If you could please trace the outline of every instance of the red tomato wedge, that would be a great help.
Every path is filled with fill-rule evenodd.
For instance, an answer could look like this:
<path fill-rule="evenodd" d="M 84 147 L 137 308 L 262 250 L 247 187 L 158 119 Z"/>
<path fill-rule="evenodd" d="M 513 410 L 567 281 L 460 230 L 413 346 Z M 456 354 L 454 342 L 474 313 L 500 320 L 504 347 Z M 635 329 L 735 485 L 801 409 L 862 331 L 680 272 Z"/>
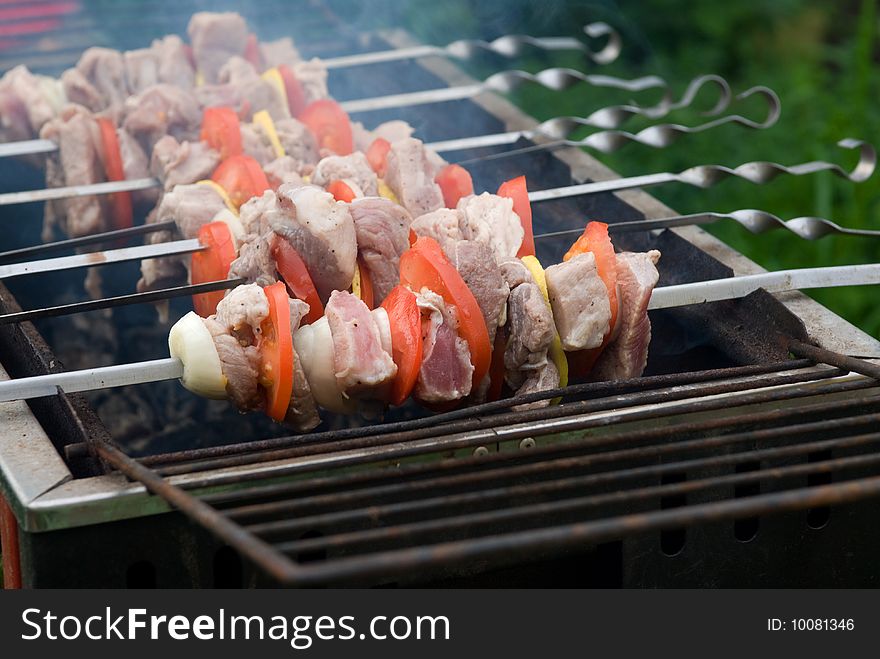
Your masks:
<path fill-rule="evenodd" d="M 422 360 L 422 339 L 420 311 L 418 307 L 415 294 L 404 286 L 397 285 L 380 305 L 387 311 L 391 328 L 392 344 L 392 357 L 398 369 L 389 394 L 389 402 L 395 405 L 401 405 L 408 398 L 416 384 Z"/>
<path fill-rule="evenodd" d="M 362 259 L 358 255 L 356 263 L 358 272 L 357 277 L 359 288 L 358 295 L 371 311 L 376 307 L 374 289 L 369 270 L 364 263 Z"/>
<path fill-rule="evenodd" d="M 232 235 L 226 223 L 219 221 L 203 225 L 198 232 L 198 239 L 207 249 L 193 253 L 191 265 L 191 284 L 199 284 L 227 279 L 231 263 L 237 258 L 237 254 Z M 193 295 L 193 306 L 198 315 L 204 318 L 216 313 L 217 304 L 224 298 L 225 290 Z"/>
<path fill-rule="evenodd" d="M 608 232 L 608 224 L 601 222 L 592 221 L 588 223 L 583 233 L 564 256 L 562 260 L 567 261 L 578 254 L 590 252 L 594 254 L 598 273 L 607 289 L 611 308 L 611 319 L 609 325 L 609 330 L 604 339 L 602 346 L 596 349 L 581 351 L 569 355 L 570 372 L 575 377 L 585 377 L 591 369 L 614 332 L 617 322 L 619 310 L 616 263 L 616 256 Z"/>
<path fill-rule="evenodd" d="M 239 118 L 235 111 L 227 107 L 209 107 L 204 110 L 200 139 L 218 152 L 223 160 L 242 153 L 243 151 Z"/>
<path fill-rule="evenodd" d="M 507 333 L 506 326 L 498 328 L 494 343 L 489 372 L 490 378 L 490 382 L 487 394 L 487 402 L 495 401 L 500 399 L 504 382 L 505 367 L 504 364 L 504 355 L 507 343 Z"/>
<path fill-rule="evenodd" d="M 212 175 L 211 179 L 225 189 L 233 205 L 238 208 L 250 198 L 262 195 L 270 186 L 265 174 L 257 161 L 246 155 L 235 155 L 221 162 Z"/>
<path fill-rule="evenodd" d="M 305 93 L 302 86 L 291 69 L 287 65 L 283 64 L 277 67 L 279 73 L 284 84 L 289 110 L 293 117 L 298 117 L 307 105 Z"/>
<path fill-rule="evenodd" d="M 269 303 L 269 316 L 262 323 L 262 333 L 259 344 L 261 364 L 260 382 L 266 391 L 266 414 L 275 420 L 280 422 L 285 418 L 293 392 L 294 364 L 294 354 L 290 319 L 289 300 L 284 282 L 277 282 L 263 289 Z"/>
<path fill-rule="evenodd" d="M 293 296 L 307 303 L 310 308 L 308 313 L 302 321 L 306 324 L 311 324 L 323 316 L 324 308 L 307 268 L 301 257 L 285 238 L 275 235 L 272 240 L 270 246 L 270 253 L 276 265 L 276 269 Z"/>
<path fill-rule="evenodd" d="M 532 222 L 532 214 L 525 176 L 521 176 L 505 182 L 499 187 L 497 194 L 503 197 L 507 197 L 513 199 L 513 209 L 520 218 L 524 231 L 523 241 L 517 254 L 518 259 L 528 255 L 532 256 L 536 255 Z"/>
<path fill-rule="evenodd" d="M 311 103 L 299 114 L 298 119 L 310 129 L 317 141 L 319 148 L 328 150 L 338 155 L 348 155 L 353 152 L 354 144 L 350 120 L 348 115 L 337 102 L 330 99 L 321 99 Z"/>
<path fill-rule="evenodd" d="M 111 120 L 102 117 L 97 119 L 100 131 L 102 148 L 101 153 L 107 181 L 121 181 L 126 179 L 120 147 L 115 125 Z M 114 229 L 123 229 L 133 226 L 133 206 L 130 192 L 118 192 L 110 195 L 109 200 L 112 212 L 111 216 Z"/>
<path fill-rule="evenodd" d="M 369 147 L 366 153 L 367 160 L 375 173 L 381 178 L 385 176 L 387 169 L 387 155 L 391 147 L 390 141 L 380 137 L 375 139 Z"/>
<path fill-rule="evenodd" d="M 327 191 L 334 196 L 337 201 L 349 203 L 355 199 L 356 197 L 354 192 L 348 184 L 341 180 L 333 180 L 327 187 Z"/>
<path fill-rule="evenodd" d="M 471 195 L 475 192 L 471 176 L 467 170 L 458 164 L 451 164 L 445 166 L 436 177 L 435 181 L 440 187 L 443 195 L 445 206 L 451 209 L 455 209 L 460 199 L 465 196 Z"/>
<path fill-rule="evenodd" d="M 262 71 L 264 67 L 263 62 L 262 54 L 260 50 L 258 40 L 255 34 L 249 32 L 247 39 L 243 55 L 244 59 L 251 63 L 258 72 Z"/>
<path fill-rule="evenodd" d="M 480 308 L 472 293 L 455 268 L 448 260 L 439 245 L 433 238 L 419 237 L 411 248 L 400 257 L 400 283 L 417 292 L 425 287 L 441 296 L 447 305 L 454 307 L 459 321 L 459 334 L 467 341 L 470 351 L 471 362 L 474 367 L 472 387 L 476 387 L 487 373 L 490 365 L 491 349 L 488 333 Z"/>

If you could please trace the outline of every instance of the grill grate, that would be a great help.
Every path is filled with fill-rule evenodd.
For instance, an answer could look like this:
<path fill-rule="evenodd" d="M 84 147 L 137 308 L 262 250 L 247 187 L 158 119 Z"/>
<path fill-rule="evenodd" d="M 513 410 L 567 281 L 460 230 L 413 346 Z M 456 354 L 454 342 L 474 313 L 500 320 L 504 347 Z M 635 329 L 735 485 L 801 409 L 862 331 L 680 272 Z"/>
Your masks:
<path fill-rule="evenodd" d="M 880 495 L 880 431 L 880 385 L 874 380 L 836 368 L 798 361 L 575 387 L 563 405 L 529 419 L 531 413 L 481 412 L 475 420 L 451 420 L 428 427 L 385 433 L 381 427 L 363 430 L 360 437 L 315 436 L 274 440 L 274 447 L 246 453 L 229 446 L 225 456 L 180 455 L 158 456 L 146 460 L 158 474 L 113 450 L 104 458 L 221 536 L 283 585 L 302 586 L 388 582 L 415 583 L 490 563 L 495 567 L 559 555 L 571 549 L 661 531 L 668 550 L 682 549 L 687 526 L 737 520 L 733 530 L 742 541 L 759 532 L 758 516 L 807 509 L 814 518 L 828 515 L 825 507 Z M 159 477 L 210 469 L 214 492 L 195 498 Z M 196 478 L 189 487 L 207 486 Z"/>

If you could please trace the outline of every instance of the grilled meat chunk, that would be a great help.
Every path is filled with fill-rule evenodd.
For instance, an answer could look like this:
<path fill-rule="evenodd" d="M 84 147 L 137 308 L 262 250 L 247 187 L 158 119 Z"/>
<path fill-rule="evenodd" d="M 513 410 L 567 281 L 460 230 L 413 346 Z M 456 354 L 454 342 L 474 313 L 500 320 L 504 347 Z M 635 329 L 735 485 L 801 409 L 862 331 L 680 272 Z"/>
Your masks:
<path fill-rule="evenodd" d="M 383 347 L 381 333 L 374 316 L 364 302 L 350 293 L 342 291 L 334 291 L 331 295 L 325 309 L 333 340 L 337 384 L 341 392 L 346 395 L 363 395 L 389 382 L 398 371 L 390 355 Z"/>
<path fill-rule="evenodd" d="M 195 98 L 190 92 L 168 84 L 158 84 L 135 96 L 130 97 L 125 101 L 123 126 L 139 141 L 146 152 L 151 154 L 154 145 L 159 139 L 169 134 L 179 140 L 189 139 L 197 142 L 202 115 L 200 108 Z"/>
<path fill-rule="evenodd" d="M 621 311 L 617 321 L 619 329 L 616 338 L 607 346 L 598 359 L 591 375 L 595 380 L 616 380 L 640 377 L 647 363 L 648 348 L 651 336 L 651 327 L 647 312 L 648 303 L 659 276 L 656 265 L 660 257 L 659 251 L 651 250 L 646 253 L 617 253 L 616 266 L 621 302 Z"/>
<path fill-rule="evenodd" d="M 275 282 L 277 278 L 275 263 L 271 255 L 270 247 L 273 234 L 271 231 L 263 235 L 253 234 L 247 234 L 240 245 L 238 258 L 232 262 L 228 275 L 230 279 L 243 278 L 250 283 L 255 283 L 261 286 L 268 286 Z"/>
<path fill-rule="evenodd" d="M 272 161 L 264 166 L 264 171 L 271 186 L 276 188 L 285 183 L 293 184 L 297 186 L 305 185 L 301 175 L 302 167 L 301 163 L 289 155 L 285 155 Z"/>
<path fill-rule="evenodd" d="M 252 64 L 239 56 L 233 56 L 221 67 L 218 76 L 220 84 L 227 84 L 237 89 L 243 99 L 247 99 L 250 114 L 263 110 L 267 110 L 271 117 L 278 120 L 290 117 L 288 106 L 285 99 L 281 95 L 275 85 L 261 77 Z"/>
<path fill-rule="evenodd" d="M 76 93 L 85 94 L 93 105 L 95 99 L 100 99 L 99 107 L 87 106 L 94 111 L 122 105 L 130 93 L 127 82 L 125 62 L 121 52 L 103 47 L 93 47 L 85 50 L 74 69 L 83 77 L 69 76 L 61 79 L 69 100 L 77 103 Z M 76 83 L 75 88 L 67 89 L 67 81 Z"/>
<path fill-rule="evenodd" d="M 35 137 L 46 123 L 57 116 L 63 104 L 63 97 L 58 83 L 44 76 L 33 75 L 24 65 L 19 65 L 8 71 L 0 80 L 0 136 L 5 142 Z"/>
<path fill-rule="evenodd" d="M 316 186 L 297 186 L 285 183 L 278 190 L 279 205 L 283 212 L 278 216 L 281 220 L 274 223 L 272 229 L 291 244 L 303 260 L 311 275 L 322 302 L 328 300 L 332 291 L 348 289 L 353 279 L 357 254 L 356 232 L 348 205 L 337 201 L 328 193 Z"/>
<path fill-rule="evenodd" d="M 266 165 L 276 158 L 275 152 L 268 140 L 264 140 L 262 134 L 253 124 L 247 123 L 241 123 L 240 130 L 243 150 L 245 154 L 253 158 L 262 166 Z"/>
<path fill-rule="evenodd" d="M 408 212 L 401 206 L 387 199 L 375 197 L 354 199 L 349 208 L 354 223 L 359 254 L 370 274 L 376 303 L 380 303 L 399 282 L 399 267 L 400 257 L 409 247 L 409 230 L 412 219 Z"/>
<path fill-rule="evenodd" d="M 522 243 L 524 232 L 520 219 L 513 210 L 513 203 L 511 199 L 488 193 L 466 196 L 458 202 L 457 209 L 460 213 L 460 224 L 462 233 L 466 239 L 484 243 L 490 247 L 495 255 L 496 260 L 500 261 L 507 257 L 515 257 Z"/>
<path fill-rule="evenodd" d="M 378 178 L 362 152 L 355 152 L 346 156 L 340 156 L 336 155 L 325 157 L 318 162 L 312 174 L 312 183 L 321 187 L 325 187 L 335 180 L 352 179 L 361 190 L 365 196 L 374 197 L 378 195 Z"/>
<path fill-rule="evenodd" d="M 267 68 L 277 67 L 283 64 L 290 66 L 301 60 L 301 56 L 290 37 L 285 37 L 274 41 L 260 43 L 259 47 L 263 62 Z"/>
<path fill-rule="evenodd" d="M 512 389 L 517 390 L 523 386 L 530 371 L 543 369 L 547 362 L 547 354 L 556 332 L 553 315 L 537 283 L 531 282 L 518 285 L 511 291 L 508 303 L 508 338 L 504 356 L 505 380 Z"/>
<path fill-rule="evenodd" d="M 465 239 L 460 226 L 460 213 L 456 210 L 442 208 L 416 217 L 411 224 L 412 231 L 418 236 L 430 237 L 437 241 L 443 249 L 447 249 L 448 244 Z"/>
<path fill-rule="evenodd" d="M 387 156 L 387 170 L 385 181 L 405 208 L 416 217 L 443 207 L 443 196 L 440 188 L 435 181 L 436 170 L 429 157 L 427 150 L 422 142 L 413 137 L 393 142 Z"/>
<path fill-rule="evenodd" d="M 218 305 L 216 314 L 204 321 L 211 333 L 221 361 L 221 369 L 227 380 L 227 392 L 240 410 L 254 410 L 263 408 L 263 395 L 259 388 L 260 354 L 255 342 L 261 331 L 261 324 L 269 315 L 268 300 L 260 287 L 255 285 L 244 285 L 237 287 L 228 293 Z"/>
<path fill-rule="evenodd" d="M 609 328 L 611 312 L 607 290 L 596 269 L 595 258 L 592 253 L 578 254 L 568 261 L 548 267 L 545 271 L 551 306 L 564 350 L 578 350 L 600 347 Z"/>
<path fill-rule="evenodd" d="M 50 182 L 61 185 L 85 185 L 105 181 L 104 170 L 101 158 L 101 140 L 98 126 L 93 116 L 84 107 L 70 105 L 57 118 L 45 124 L 41 132 L 41 137 L 58 142 L 59 150 L 48 157 L 52 165 L 46 168 Z M 106 228 L 102 200 L 98 195 L 65 198 L 57 207 L 51 204 L 47 205 L 44 232 L 45 239 L 51 239 L 57 226 L 63 233 L 71 237 L 81 236 L 102 231 Z"/>
<path fill-rule="evenodd" d="M 199 12 L 192 16 L 187 29 L 198 73 L 202 76 L 205 82 L 213 83 L 218 81 L 221 68 L 232 56 L 240 56 L 244 54 L 248 36 L 248 29 L 244 20 L 239 14 L 230 12 L 219 13 Z"/>
<path fill-rule="evenodd" d="M 308 128 L 298 120 L 291 118 L 285 118 L 274 121 L 276 132 L 280 142 L 285 151 L 285 156 L 291 158 L 297 163 L 297 168 L 301 174 L 319 162 L 319 152 L 317 143 L 314 136 Z"/>
<path fill-rule="evenodd" d="M 510 291 L 495 260 L 491 251 L 486 245 L 472 241 L 463 240 L 448 243 L 444 251 L 471 291 L 480 307 L 489 335 L 489 341 L 493 343 L 498 326 L 503 324 L 506 317 L 505 309 Z"/>
<path fill-rule="evenodd" d="M 149 162 L 146 154 L 138 142 L 123 127 L 116 130 L 125 178 L 129 180 L 151 177 Z M 157 189 L 152 188 L 144 190 L 139 190 L 131 193 L 134 203 L 153 206 L 157 201 L 159 193 Z M 102 148 L 100 152 L 104 156 Z"/>
<path fill-rule="evenodd" d="M 176 222 L 180 233 L 186 238 L 195 238 L 201 226 L 212 221 L 218 212 L 226 208 L 225 202 L 211 185 L 191 184 L 178 186 L 164 195 L 159 205 L 148 218 L 148 223 L 156 223 L 172 220 Z M 188 255 L 175 255 L 141 261 L 141 277 L 137 285 L 138 290 L 142 292 L 180 283 L 187 278 L 190 260 Z M 171 239 L 170 233 L 164 231 L 149 234 L 146 241 L 151 244 L 165 242 Z"/>
<path fill-rule="evenodd" d="M 191 184 L 204 179 L 208 179 L 219 164 L 220 160 L 219 153 L 202 141 L 192 142 L 186 141 L 178 142 L 173 136 L 167 135 L 157 141 L 153 149 L 149 172 L 163 183 L 165 191 L 170 191 L 178 185 Z"/>
<path fill-rule="evenodd" d="M 417 302 L 422 312 L 423 358 L 414 392 L 417 398 L 426 402 L 444 402 L 462 399 L 470 393 L 473 370 L 468 343 L 458 335 L 458 322 L 451 310 L 447 308 L 440 296 L 426 289 L 417 293 Z"/>

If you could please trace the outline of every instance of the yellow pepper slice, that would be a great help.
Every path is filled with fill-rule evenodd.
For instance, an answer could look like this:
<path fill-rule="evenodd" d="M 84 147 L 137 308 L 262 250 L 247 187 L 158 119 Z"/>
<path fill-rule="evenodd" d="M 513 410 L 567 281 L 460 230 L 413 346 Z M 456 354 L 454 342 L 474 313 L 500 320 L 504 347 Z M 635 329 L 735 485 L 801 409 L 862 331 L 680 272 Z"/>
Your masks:
<path fill-rule="evenodd" d="M 558 333 L 556 333 L 550 347 L 548 354 L 559 372 L 560 380 L 559 387 L 565 387 L 568 383 L 568 362 L 559 337 Z M 535 280 L 549 306 L 549 295 L 544 270 L 537 258 L 534 256 L 529 255 L 521 258 L 522 262 L 526 265 Z M 559 399 L 554 399 L 554 404 L 558 404 Z"/>
<path fill-rule="evenodd" d="M 269 114 L 267 110 L 261 110 L 253 115 L 253 123 L 263 129 L 264 133 L 268 138 L 274 150 L 276 158 L 282 157 L 286 154 L 277 133 L 274 122 Z"/>
<path fill-rule="evenodd" d="M 228 209 L 238 216 L 239 214 L 238 210 L 232 202 L 228 194 L 224 188 L 214 181 L 209 179 L 204 179 L 196 182 L 196 184 L 209 186 L 221 197 Z"/>

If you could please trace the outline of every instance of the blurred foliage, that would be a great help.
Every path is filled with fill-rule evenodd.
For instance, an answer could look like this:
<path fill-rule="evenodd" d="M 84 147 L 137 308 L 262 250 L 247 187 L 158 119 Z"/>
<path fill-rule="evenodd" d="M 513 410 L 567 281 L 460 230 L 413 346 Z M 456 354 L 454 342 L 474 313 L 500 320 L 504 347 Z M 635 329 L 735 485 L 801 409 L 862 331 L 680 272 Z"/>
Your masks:
<path fill-rule="evenodd" d="M 502 2 L 423 1 L 403 3 L 363 0 L 358 20 L 362 29 L 402 24 L 425 41 L 441 44 L 460 37 L 489 37 L 509 33 L 577 35 L 582 24 L 604 19 L 623 32 L 625 47 L 620 61 L 593 71 L 628 77 L 656 74 L 666 78 L 678 96 L 695 75 L 714 72 L 725 77 L 737 93 L 757 84 L 772 87 L 782 99 L 783 113 L 778 125 L 763 132 L 727 125 L 700 135 L 686 136 L 666 151 L 631 145 L 614 154 L 597 157 L 623 175 L 682 169 L 699 164 L 717 163 L 733 166 L 751 160 L 775 160 L 789 165 L 820 158 L 851 166 L 856 156 L 834 146 L 843 137 L 878 140 L 880 116 L 874 107 L 878 94 L 877 0 L 821 0 L 727 1 L 633 0 L 578 2 L 506 0 Z M 829 175 L 780 179 L 764 187 L 731 180 L 707 191 L 670 184 L 650 191 L 681 213 L 759 208 L 787 218 L 802 215 L 822 215 L 847 226 L 880 229 L 880 191 L 876 178 L 858 186 Z M 754 236 L 737 225 L 712 226 L 711 231 L 767 269 L 880 261 L 880 241 L 834 236 L 810 243 L 783 232 Z M 648 92 L 633 99 L 619 93 L 582 88 L 558 94 L 529 86 L 516 94 L 514 100 L 540 120 L 563 114 L 588 114 L 601 106 L 631 101 L 649 105 L 658 99 Z M 880 336 L 880 305 L 875 305 L 876 288 L 864 287 L 811 292 L 817 299 L 875 336 Z M 585 70 L 583 60 L 573 55 L 548 59 L 535 53 L 523 67 L 534 71 L 549 65 L 565 64 Z M 692 126 L 704 120 L 695 110 L 681 110 L 663 119 Z M 732 104 L 731 110 L 761 119 L 760 107 L 755 101 Z M 475 75 L 487 75 L 506 62 L 487 60 L 470 66 Z M 624 127 L 633 132 L 650 124 L 643 120 L 633 120 Z M 714 99 L 707 97 L 701 107 L 710 108 Z"/>

